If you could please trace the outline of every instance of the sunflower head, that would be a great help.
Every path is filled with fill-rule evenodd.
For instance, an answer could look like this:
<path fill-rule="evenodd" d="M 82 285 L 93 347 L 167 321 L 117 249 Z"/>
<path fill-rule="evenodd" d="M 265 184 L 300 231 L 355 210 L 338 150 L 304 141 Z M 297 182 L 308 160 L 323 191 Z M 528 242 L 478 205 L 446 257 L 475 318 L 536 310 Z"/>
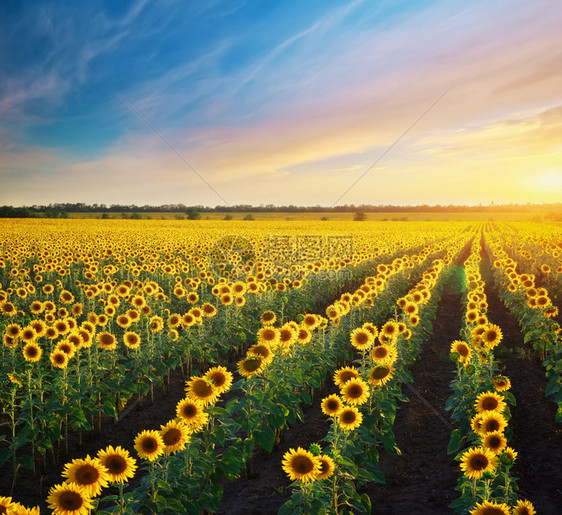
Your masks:
<path fill-rule="evenodd" d="M 256 355 L 252 354 L 248 354 L 244 359 L 238 362 L 238 370 L 239 374 L 247 378 L 249 378 L 258 373 L 261 372 L 265 364 L 263 357 Z"/>
<path fill-rule="evenodd" d="M 355 429 L 360 426 L 363 420 L 363 416 L 361 412 L 354 406 L 345 406 L 340 412 L 337 417 L 338 423 L 343 430 L 347 431 L 351 431 Z"/>
<path fill-rule="evenodd" d="M 533 505 L 530 501 L 526 500 L 519 499 L 516 505 L 513 510 L 513 515 L 536 515 L 536 511 Z"/>
<path fill-rule="evenodd" d="M 380 386 L 386 384 L 393 377 L 394 371 L 391 365 L 379 365 L 371 369 L 368 376 L 368 382 L 375 386 Z"/>
<path fill-rule="evenodd" d="M 270 326 L 274 324 L 275 324 L 277 318 L 276 315 L 273 311 L 266 311 L 261 315 L 260 319 L 261 323 L 266 326 Z"/>
<path fill-rule="evenodd" d="M 495 390 L 499 392 L 506 391 L 510 389 L 511 388 L 511 384 L 510 380 L 507 376 L 499 375 L 501 376 L 496 376 L 493 380 Z"/>
<path fill-rule="evenodd" d="M 157 430 L 144 430 L 137 435 L 134 441 L 134 447 L 141 459 L 145 459 L 151 461 L 158 459 L 165 451 L 165 445 L 161 435 Z"/>
<path fill-rule="evenodd" d="M 101 493 L 102 489 L 108 486 L 109 475 L 105 466 L 103 466 L 98 458 L 92 458 L 88 455 L 85 459 L 75 459 L 70 463 L 66 464 L 62 474 L 67 480 L 80 486 L 88 497 L 96 497 Z"/>
<path fill-rule="evenodd" d="M 123 483 L 134 476 L 137 468 L 136 460 L 130 456 L 129 451 L 119 446 L 115 447 L 109 446 L 106 449 L 98 451 L 97 456 L 103 466 L 107 469 L 108 479 L 111 483 Z"/>
<path fill-rule="evenodd" d="M 466 342 L 457 340 L 451 344 L 450 352 L 459 354 L 457 360 L 462 363 L 466 362 L 470 359 L 471 351 L 470 347 Z"/>
<path fill-rule="evenodd" d="M 496 455 L 500 454 L 504 449 L 507 445 L 507 440 L 503 433 L 499 431 L 495 431 L 487 433 L 481 437 L 481 446 L 491 451 Z"/>
<path fill-rule="evenodd" d="M 211 382 L 216 391 L 221 394 L 229 390 L 232 384 L 233 380 L 233 374 L 226 369 L 226 368 L 222 366 L 218 366 L 212 368 L 207 371 L 203 377 L 205 380 Z"/>
<path fill-rule="evenodd" d="M 208 415 L 204 410 L 204 405 L 198 400 L 187 397 L 178 402 L 176 409 L 176 415 L 181 421 L 183 423 L 193 430 L 198 428 L 205 424 L 208 420 Z"/>
<path fill-rule="evenodd" d="M 283 455 L 282 468 L 292 481 L 300 480 L 304 483 L 315 480 L 320 472 L 321 466 L 319 458 L 313 455 L 311 452 L 300 447 L 296 449 L 291 449 Z"/>
<path fill-rule="evenodd" d="M 373 334 L 369 331 L 363 328 L 358 328 L 353 330 L 350 336 L 352 346 L 356 348 L 357 350 L 364 351 L 368 349 L 372 346 L 374 339 Z"/>
<path fill-rule="evenodd" d="M 360 378 L 353 378 L 348 381 L 340 385 L 341 394 L 345 402 L 349 404 L 358 405 L 364 404 L 369 398 L 369 394 L 370 392 L 368 384 Z"/>
<path fill-rule="evenodd" d="M 494 453 L 487 449 L 481 447 L 479 448 L 472 448 L 465 452 L 461 457 L 461 468 L 465 476 L 470 479 L 479 479 L 487 472 L 492 471 L 496 468 L 497 459 Z"/>
<path fill-rule="evenodd" d="M 165 453 L 170 455 L 182 450 L 189 441 L 190 438 L 189 433 L 189 428 L 184 424 L 171 420 L 165 425 L 161 426 L 160 434 L 164 443 L 165 449 Z"/>
<path fill-rule="evenodd" d="M 483 392 L 477 396 L 475 403 L 475 408 L 477 412 L 492 411 L 496 411 L 500 413 L 506 408 L 506 404 L 502 396 L 496 393 L 497 392 L 487 391 L 488 392 Z"/>
<path fill-rule="evenodd" d="M 91 498 L 87 494 L 83 487 L 73 482 L 65 482 L 65 483 L 53 486 L 50 490 L 47 500 L 49 507 L 55 511 L 53 512 L 67 515 L 87 515 L 94 507 L 91 502 Z"/>
<path fill-rule="evenodd" d="M 481 503 L 477 503 L 475 507 L 470 511 L 470 515 L 511 515 L 511 511 L 509 506 L 504 503 L 497 503 L 490 500 L 486 500 Z"/>
<path fill-rule="evenodd" d="M 335 469 L 335 464 L 332 458 L 327 455 L 323 454 L 318 456 L 318 460 L 320 461 L 320 470 L 316 477 L 317 480 L 325 479 L 329 478 L 334 473 Z"/>
<path fill-rule="evenodd" d="M 498 431 L 501 432 L 507 427 L 507 421 L 504 416 L 500 413 L 496 411 L 486 411 L 479 414 L 480 416 L 479 420 L 477 433 L 484 435 L 490 432 Z"/>
<path fill-rule="evenodd" d="M 360 378 L 360 373 L 356 368 L 351 366 L 346 366 L 348 367 L 343 367 L 337 370 L 334 374 L 333 380 L 336 386 L 340 386 L 349 380 L 353 378 Z"/>
<path fill-rule="evenodd" d="M 214 386 L 213 382 L 202 377 L 197 377 L 193 376 L 187 383 L 185 388 L 187 396 L 199 401 L 205 406 L 209 404 L 213 404 L 219 396 L 217 389 Z"/>
<path fill-rule="evenodd" d="M 321 405 L 322 412 L 326 415 L 333 417 L 337 416 L 340 413 L 344 406 L 342 400 L 337 394 L 332 394 L 322 400 Z"/>

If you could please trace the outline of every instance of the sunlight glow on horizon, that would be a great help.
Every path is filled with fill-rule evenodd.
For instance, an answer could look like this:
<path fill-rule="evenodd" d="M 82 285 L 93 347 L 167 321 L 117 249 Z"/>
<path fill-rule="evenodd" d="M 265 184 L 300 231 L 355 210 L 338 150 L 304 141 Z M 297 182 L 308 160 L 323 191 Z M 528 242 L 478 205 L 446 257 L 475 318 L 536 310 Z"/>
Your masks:
<path fill-rule="evenodd" d="M 391 2 L 339 1 L 311 2 L 305 11 L 297 0 L 264 5 L 252 1 L 233 3 L 222 0 L 197 7 L 180 3 L 166 5 L 133 0 L 117 5 L 105 0 L 95 0 L 84 13 L 57 0 L 40 9 L 32 3 L 0 5 L 0 27 L 8 43 L 0 54 L 0 101 L 0 204 L 25 205 L 71 202 L 150 205 L 175 204 L 216 206 L 223 201 L 111 92 L 116 89 L 229 204 L 330 205 L 365 172 L 446 89 L 451 91 L 341 200 L 340 204 L 466 204 L 559 202 L 562 197 L 562 69 L 559 65 L 562 13 L 553 0 L 476 2 L 433 0 L 426 2 Z"/>

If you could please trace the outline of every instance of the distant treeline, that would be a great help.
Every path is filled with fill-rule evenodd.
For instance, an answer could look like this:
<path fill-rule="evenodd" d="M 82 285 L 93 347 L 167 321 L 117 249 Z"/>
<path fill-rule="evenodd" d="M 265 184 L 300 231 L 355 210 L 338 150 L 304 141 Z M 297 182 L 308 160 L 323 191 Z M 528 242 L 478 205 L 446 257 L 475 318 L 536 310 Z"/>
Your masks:
<path fill-rule="evenodd" d="M 299 206 L 291 205 L 283 206 L 265 205 L 255 206 L 243 204 L 228 206 L 221 205 L 213 207 L 199 205 L 167 204 L 158 206 L 148 205 L 130 205 L 112 204 L 108 206 L 103 204 L 67 203 L 55 203 L 57 204 L 27 206 L 23 207 L 0 206 L 0 217 L 38 217 L 59 218 L 68 216 L 68 213 L 86 213 L 90 212 L 105 213 L 187 213 L 191 212 L 208 213 L 214 212 L 229 213 L 265 213 L 269 212 L 278 213 L 320 212 L 353 213 L 360 211 L 366 213 L 377 213 L 386 212 L 390 213 L 439 212 L 461 213 L 466 212 L 501 212 L 562 211 L 562 203 L 538 204 L 497 204 L 472 206 L 462 205 L 429 205 L 425 204 L 412 206 L 390 205 L 360 205 L 348 204 L 332 207 L 318 206 Z"/>

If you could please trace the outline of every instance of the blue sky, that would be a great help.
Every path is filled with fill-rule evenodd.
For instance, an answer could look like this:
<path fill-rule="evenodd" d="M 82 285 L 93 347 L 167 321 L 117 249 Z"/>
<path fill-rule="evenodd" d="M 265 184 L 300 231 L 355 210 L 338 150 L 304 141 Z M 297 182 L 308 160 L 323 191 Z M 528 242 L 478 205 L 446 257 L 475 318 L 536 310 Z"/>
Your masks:
<path fill-rule="evenodd" d="M 0 204 L 25 205 L 64 202 L 157 204 L 172 203 L 218 205 L 223 201 L 166 146 L 120 99 L 126 100 L 228 203 L 330 205 L 443 93 L 448 93 L 339 203 L 409 204 L 556 201 L 562 192 L 561 150 L 562 120 L 562 36 L 562 16 L 555 0 L 519 1 L 268 1 L 25 1 L 5 0 L 0 6 Z"/>

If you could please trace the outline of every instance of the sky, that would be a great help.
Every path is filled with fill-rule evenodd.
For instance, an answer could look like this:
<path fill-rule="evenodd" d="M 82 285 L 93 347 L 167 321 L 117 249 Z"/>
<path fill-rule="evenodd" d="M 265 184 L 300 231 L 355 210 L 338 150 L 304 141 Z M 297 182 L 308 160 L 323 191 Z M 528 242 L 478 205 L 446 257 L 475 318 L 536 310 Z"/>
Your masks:
<path fill-rule="evenodd" d="M 350 204 L 482 204 L 559 202 L 562 196 L 562 13 L 558 0 L 402 0 L 284 0 L 280 2 L 268 0 L 1 0 L 0 5 L 0 205 L 16 206 L 71 202 L 149 205 L 176 204 L 214 206 L 244 204 L 327 206 Z"/>

